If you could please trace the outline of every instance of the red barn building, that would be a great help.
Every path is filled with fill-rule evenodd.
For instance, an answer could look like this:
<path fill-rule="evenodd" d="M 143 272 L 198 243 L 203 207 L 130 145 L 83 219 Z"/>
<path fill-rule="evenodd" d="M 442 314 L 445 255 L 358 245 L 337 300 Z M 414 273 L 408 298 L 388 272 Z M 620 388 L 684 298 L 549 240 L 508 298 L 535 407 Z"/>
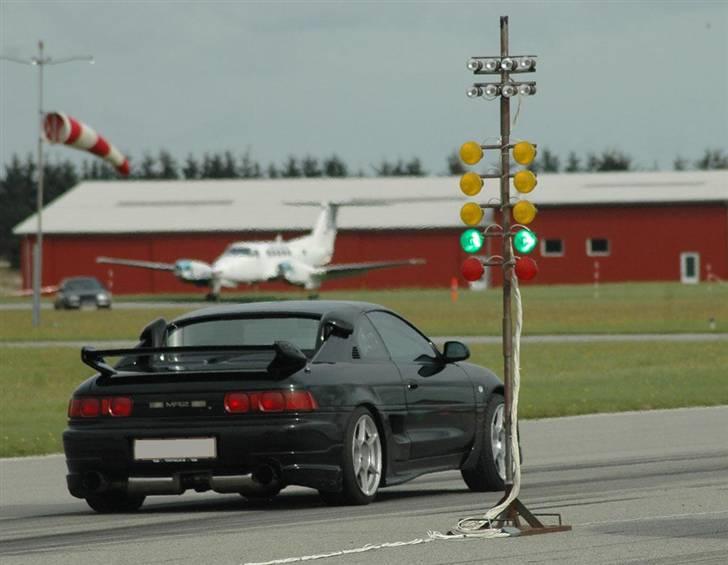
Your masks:
<path fill-rule="evenodd" d="M 465 256 L 458 243 L 464 227 L 459 220 L 459 209 L 466 200 L 455 177 L 395 178 L 83 182 L 43 209 L 44 242 L 43 285 L 55 284 L 64 277 L 88 273 L 111 285 L 115 293 L 188 292 L 194 288 L 175 279 L 171 273 L 97 264 L 97 255 L 171 263 L 182 257 L 212 262 L 232 241 L 289 238 L 309 232 L 319 211 L 315 207 L 291 205 L 291 201 L 345 201 L 358 198 L 390 199 L 389 205 L 340 208 L 338 222 L 339 231 L 333 263 L 422 257 L 427 265 L 378 271 L 325 283 L 323 288 L 448 287 L 453 276 L 460 278 L 460 265 Z M 712 278 L 728 280 L 728 171 L 660 172 L 540 175 L 538 187 L 527 197 L 537 205 L 540 212 L 531 227 L 541 240 L 533 255 L 541 269 L 535 284 L 592 283 L 596 269 L 602 282 L 641 281 L 673 281 L 696 282 Z M 36 231 L 36 216 L 30 217 L 13 230 L 21 237 L 22 274 L 25 288 L 31 285 L 31 253 Z M 481 201 L 498 196 L 495 181 L 486 181 Z M 499 254 L 500 240 L 491 240 L 492 251 Z M 499 274 L 495 268 L 492 279 L 497 285 Z"/>

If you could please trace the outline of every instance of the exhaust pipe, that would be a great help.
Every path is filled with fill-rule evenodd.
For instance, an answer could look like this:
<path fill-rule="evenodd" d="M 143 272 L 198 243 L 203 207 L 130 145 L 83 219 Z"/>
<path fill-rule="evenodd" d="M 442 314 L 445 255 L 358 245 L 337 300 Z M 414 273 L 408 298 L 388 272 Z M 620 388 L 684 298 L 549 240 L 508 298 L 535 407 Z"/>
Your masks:
<path fill-rule="evenodd" d="M 281 489 L 281 480 L 278 471 L 270 465 L 262 465 L 248 475 L 216 476 L 197 475 L 193 476 L 183 476 L 177 475 L 166 477 L 129 477 L 125 482 L 112 482 L 99 472 L 94 471 L 85 473 L 82 477 L 81 485 L 86 493 L 99 493 L 114 490 L 124 490 L 131 495 L 180 495 L 188 488 L 193 488 L 200 492 L 210 489 L 219 493 L 239 493 L 244 495 L 263 496 L 276 494 Z"/>
<path fill-rule="evenodd" d="M 126 489 L 128 494 L 139 494 L 141 495 L 154 494 L 158 495 L 163 494 L 182 494 L 185 490 L 182 485 L 179 476 L 174 476 L 170 477 L 129 477 Z"/>
<path fill-rule="evenodd" d="M 235 493 L 255 495 L 264 495 L 269 493 L 273 494 L 280 490 L 280 477 L 277 471 L 271 465 L 265 465 L 258 467 L 251 475 L 224 476 L 210 477 L 210 488 L 214 491 L 220 493 Z"/>

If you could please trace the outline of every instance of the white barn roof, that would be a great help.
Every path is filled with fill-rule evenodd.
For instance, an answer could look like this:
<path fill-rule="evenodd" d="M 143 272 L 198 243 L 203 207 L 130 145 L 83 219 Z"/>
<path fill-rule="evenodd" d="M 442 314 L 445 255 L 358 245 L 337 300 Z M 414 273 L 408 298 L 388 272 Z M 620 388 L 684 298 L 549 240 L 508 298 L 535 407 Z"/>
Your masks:
<path fill-rule="evenodd" d="M 385 229 L 460 228 L 459 209 L 466 199 L 458 189 L 458 177 L 386 177 L 337 179 L 307 178 L 290 179 L 170 181 L 86 181 L 71 189 L 46 207 L 43 214 L 44 233 L 53 234 L 116 233 L 221 232 L 310 230 L 319 211 L 315 208 L 286 205 L 289 201 L 345 201 L 355 199 L 411 199 L 416 200 L 373 207 L 343 207 L 339 212 L 339 229 Z M 712 202 L 728 204 L 728 171 L 684 172 L 644 172 L 573 174 L 541 174 L 537 188 L 527 198 L 542 206 L 677 204 Z M 36 220 L 34 214 L 14 228 L 14 234 L 35 234 Z M 497 180 L 487 179 L 480 201 L 485 202 L 498 196 Z"/>

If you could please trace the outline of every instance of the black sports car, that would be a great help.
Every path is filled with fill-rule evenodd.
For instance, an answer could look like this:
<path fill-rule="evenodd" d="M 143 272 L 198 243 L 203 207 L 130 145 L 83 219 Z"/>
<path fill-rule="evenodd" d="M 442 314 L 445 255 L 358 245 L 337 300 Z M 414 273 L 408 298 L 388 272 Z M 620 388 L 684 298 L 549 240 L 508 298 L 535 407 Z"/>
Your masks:
<path fill-rule="evenodd" d="M 464 362 L 470 355 L 465 344 L 447 341 L 441 353 L 420 331 L 395 313 L 377 304 L 336 301 L 291 301 L 213 307 L 186 314 L 169 323 L 159 319 L 145 328 L 135 348 L 102 351 L 84 347 L 81 358 L 99 372 L 78 387 L 70 400 L 68 429 L 63 434 L 69 492 L 100 512 L 130 511 L 139 508 L 147 495 L 180 494 L 187 489 L 241 494 L 249 498 L 270 498 L 288 484 L 316 488 L 327 503 L 366 504 L 373 500 L 379 488 L 404 482 L 425 473 L 459 468 L 468 487 L 474 491 L 503 490 L 504 460 L 503 385 L 490 370 Z M 112 367 L 105 358 L 120 358 Z"/>

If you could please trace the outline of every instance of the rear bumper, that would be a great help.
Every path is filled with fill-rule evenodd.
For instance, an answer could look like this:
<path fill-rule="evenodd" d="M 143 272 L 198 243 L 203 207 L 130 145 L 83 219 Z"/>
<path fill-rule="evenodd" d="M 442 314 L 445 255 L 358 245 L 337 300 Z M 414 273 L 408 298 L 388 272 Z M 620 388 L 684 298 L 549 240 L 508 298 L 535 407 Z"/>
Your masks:
<path fill-rule="evenodd" d="M 271 421 L 237 421 L 229 423 L 186 423 L 161 425 L 158 421 L 135 422 L 134 427 L 114 428 L 97 428 L 90 426 L 71 427 L 64 432 L 63 440 L 68 472 L 67 480 L 69 491 L 75 497 L 83 498 L 89 494 L 106 490 L 124 490 L 141 494 L 179 494 L 189 489 L 223 492 L 247 492 L 251 474 L 272 471 L 275 479 L 282 486 L 292 484 L 333 491 L 341 489 L 341 460 L 343 435 L 346 423 L 346 414 L 317 413 L 303 418 L 289 416 Z M 134 439 L 165 439 L 215 437 L 217 456 L 213 459 L 135 460 L 133 451 Z"/>

